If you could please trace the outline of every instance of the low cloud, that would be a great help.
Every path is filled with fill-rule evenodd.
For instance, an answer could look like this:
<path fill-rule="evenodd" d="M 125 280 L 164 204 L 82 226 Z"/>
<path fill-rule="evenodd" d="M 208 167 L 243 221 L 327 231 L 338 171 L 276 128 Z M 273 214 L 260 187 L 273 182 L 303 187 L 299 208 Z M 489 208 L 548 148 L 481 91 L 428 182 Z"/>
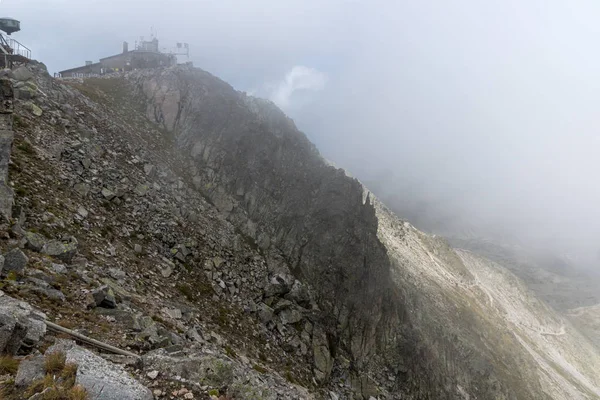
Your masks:
<path fill-rule="evenodd" d="M 295 100 L 301 100 L 305 99 L 304 95 L 307 93 L 320 91 L 324 89 L 327 82 L 327 76 L 323 73 L 313 68 L 302 66 L 294 66 L 285 76 L 283 80 L 270 88 L 268 98 L 283 109 L 289 109 Z"/>

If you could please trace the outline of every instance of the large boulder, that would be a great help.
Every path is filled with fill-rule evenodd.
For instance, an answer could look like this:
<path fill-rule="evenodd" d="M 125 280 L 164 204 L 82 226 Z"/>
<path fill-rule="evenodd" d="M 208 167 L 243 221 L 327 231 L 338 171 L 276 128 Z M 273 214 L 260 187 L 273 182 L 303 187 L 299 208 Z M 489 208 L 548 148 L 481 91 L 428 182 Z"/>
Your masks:
<path fill-rule="evenodd" d="M 24 269 L 28 262 L 28 258 L 20 249 L 16 248 L 8 252 L 4 257 L 4 265 L 2 270 L 2 274 L 6 275 L 10 272 L 22 273 Z"/>
<path fill-rule="evenodd" d="M 20 81 L 27 81 L 33 78 L 35 76 L 34 75 L 25 65 L 13 70 L 13 76 L 15 80 Z"/>
<path fill-rule="evenodd" d="M 303 285 L 299 280 L 295 280 L 289 292 L 284 297 L 289 300 L 294 302 L 303 307 L 309 307 L 311 299 L 308 290 L 305 285 Z"/>
<path fill-rule="evenodd" d="M 26 248 L 36 252 L 40 252 L 46 243 L 48 241 L 42 235 L 32 232 L 26 232 L 25 235 L 26 245 L 25 243 Z"/>
<path fill-rule="evenodd" d="M 38 354 L 30 358 L 25 359 L 20 363 L 15 380 L 15 387 L 27 387 L 33 382 L 44 377 L 45 373 L 44 365 L 45 363 L 45 359 L 42 355 Z"/>
<path fill-rule="evenodd" d="M 74 185 L 73 189 L 82 196 L 85 197 L 90 192 L 91 188 L 89 184 L 85 183 L 78 183 Z"/>
<path fill-rule="evenodd" d="M 72 237 L 65 241 L 53 240 L 49 242 L 44 245 L 41 252 L 45 254 L 50 256 L 55 257 L 65 262 L 69 263 L 73 258 L 77 252 L 78 244 L 77 240 L 73 237 Z"/>
<path fill-rule="evenodd" d="M 291 290 L 294 281 L 292 277 L 286 274 L 279 273 L 272 276 L 268 284 L 264 290 L 264 297 L 281 296 L 287 293 Z"/>
<path fill-rule="evenodd" d="M 270 307 L 263 303 L 260 303 L 257 308 L 257 312 L 258 316 L 262 323 L 266 324 L 274 320 L 274 310 Z"/>
<path fill-rule="evenodd" d="M 73 341 L 67 340 L 60 340 L 58 343 L 48 349 L 46 354 L 51 354 L 57 352 L 65 353 L 67 363 L 72 363 L 78 365 L 75 383 L 84 387 L 87 391 L 89 400 L 153 400 L 153 396 L 151 391 L 129 375 L 121 366 L 111 363 L 96 355 L 90 351 L 76 345 Z"/>
<path fill-rule="evenodd" d="M 282 324 L 286 325 L 290 324 L 294 324 L 302 320 L 303 316 L 301 312 L 294 308 L 285 308 L 279 313 L 279 317 Z"/>
<path fill-rule="evenodd" d="M 0 290 L 0 353 L 14 354 L 21 353 L 27 353 L 39 342 L 46 333 L 45 314 L 34 309 L 27 303 L 17 300 L 6 295 Z"/>
<path fill-rule="evenodd" d="M 112 289 L 108 285 L 104 285 L 94 290 L 88 295 L 88 307 L 91 308 L 98 307 L 111 308 L 116 308 L 116 301 L 114 293 Z"/>

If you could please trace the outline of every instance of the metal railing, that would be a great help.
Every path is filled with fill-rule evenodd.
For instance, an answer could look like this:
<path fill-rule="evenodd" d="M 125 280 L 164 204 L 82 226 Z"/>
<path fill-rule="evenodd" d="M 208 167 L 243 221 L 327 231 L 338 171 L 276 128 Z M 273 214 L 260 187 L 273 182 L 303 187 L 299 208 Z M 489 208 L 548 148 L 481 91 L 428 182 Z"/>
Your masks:
<path fill-rule="evenodd" d="M 27 59 L 31 59 L 31 50 L 16 40 L 5 36 L 0 34 L 0 50 L 5 56 L 16 55 L 23 57 Z"/>
<path fill-rule="evenodd" d="M 16 40 L 11 38 L 7 38 L 7 42 L 9 47 L 12 48 L 13 52 L 12 54 L 17 54 L 28 59 L 31 59 L 31 50 Z"/>

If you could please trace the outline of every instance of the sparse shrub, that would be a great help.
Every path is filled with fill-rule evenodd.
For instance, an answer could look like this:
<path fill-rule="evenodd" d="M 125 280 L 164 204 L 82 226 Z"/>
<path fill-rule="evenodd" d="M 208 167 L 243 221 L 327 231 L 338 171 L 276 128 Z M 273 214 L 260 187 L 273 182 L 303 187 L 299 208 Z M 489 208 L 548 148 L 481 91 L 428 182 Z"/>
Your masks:
<path fill-rule="evenodd" d="M 33 146 L 30 142 L 26 141 L 24 141 L 17 145 L 17 149 L 18 149 L 23 152 L 31 155 L 35 154 L 35 150 Z"/>
<path fill-rule="evenodd" d="M 218 309 L 217 322 L 221 327 L 228 325 L 230 319 L 229 316 L 228 310 L 224 307 L 219 307 Z"/>
<path fill-rule="evenodd" d="M 60 319 L 58 322 L 57 320 L 57 324 L 63 327 L 68 329 L 72 329 L 76 327 L 77 325 L 77 324 L 74 319 Z"/>
<path fill-rule="evenodd" d="M 151 317 L 154 321 L 166 326 L 171 325 L 170 322 L 167 321 L 162 318 L 161 316 L 154 314 L 155 315 L 151 315 Z"/>
<path fill-rule="evenodd" d="M 113 235 L 113 228 L 111 225 L 107 224 L 102 227 L 100 232 L 101 236 L 105 238 L 112 237 Z"/>
<path fill-rule="evenodd" d="M 61 352 L 57 352 L 46 355 L 44 367 L 45 367 L 45 372 L 49 374 L 52 373 L 57 373 L 62 371 L 65 367 L 66 359 L 66 355 Z"/>
<path fill-rule="evenodd" d="M 15 271 L 9 271 L 7 275 L 6 280 L 11 281 L 15 281 L 17 280 L 19 276 L 17 272 Z"/>
<path fill-rule="evenodd" d="M 69 278 L 65 275 L 56 275 L 55 280 L 52 284 L 52 286 L 56 289 L 61 290 L 65 287 L 66 287 L 69 282 Z"/>
<path fill-rule="evenodd" d="M 266 369 L 260 366 L 255 364 L 254 366 L 253 364 L 253 369 L 258 372 L 262 374 L 266 373 L 267 371 Z"/>
<path fill-rule="evenodd" d="M 202 296 L 203 297 L 209 297 L 213 295 L 214 294 L 214 290 L 210 284 L 206 282 L 203 281 L 199 281 L 195 288 L 197 291 L 198 295 Z"/>
<path fill-rule="evenodd" d="M 75 385 L 77 370 L 77 365 L 71 363 L 65 364 L 65 355 L 61 353 L 46 354 L 45 368 L 48 372 L 44 378 L 34 381 L 27 389 L 24 394 L 26 399 L 47 389 L 41 398 L 43 400 L 87 400 L 88 396 L 87 391 L 81 385 Z"/>
<path fill-rule="evenodd" d="M 65 385 L 68 386 L 72 386 L 74 385 L 78 367 L 77 366 L 76 364 L 72 363 L 66 363 L 62 371 L 61 376 L 65 381 Z"/>
<path fill-rule="evenodd" d="M 0 374 L 14 374 L 17 372 L 19 365 L 19 361 L 15 359 L 11 356 L 4 356 L 0 358 Z"/>
<path fill-rule="evenodd" d="M 208 392 L 209 396 L 214 396 L 219 397 L 219 390 L 215 389 L 212 389 Z"/>
<path fill-rule="evenodd" d="M 17 115 L 14 115 L 13 118 L 13 124 L 14 128 L 25 128 L 29 127 L 29 123 L 21 117 Z"/>
<path fill-rule="evenodd" d="M 71 400 L 87 400 L 88 396 L 87 392 L 84 387 L 80 385 L 76 385 L 71 388 L 68 393 L 68 399 Z"/>
<path fill-rule="evenodd" d="M 192 288 L 187 284 L 178 283 L 176 287 L 179 292 L 189 301 L 193 301 L 194 299 L 194 294 Z"/>
<path fill-rule="evenodd" d="M 16 187 L 14 191 L 16 195 L 20 197 L 24 197 L 27 193 L 26 189 L 22 187 L 18 186 L 20 187 Z"/>
<path fill-rule="evenodd" d="M 54 386 L 55 382 L 54 377 L 48 373 L 45 377 L 32 382 L 25 392 L 25 398 L 28 398 L 36 394 L 41 392 L 47 388 Z"/>
<path fill-rule="evenodd" d="M 227 355 L 232 358 L 237 358 L 237 353 L 229 346 L 225 346 L 225 350 Z"/>
<path fill-rule="evenodd" d="M 291 383 L 294 384 L 296 384 L 297 383 L 292 374 L 290 370 L 288 369 L 287 368 L 284 375 L 286 380 Z"/>
<path fill-rule="evenodd" d="M 259 352 L 258 356 L 261 361 L 264 362 L 268 361 L 267 357 L 263 351 L 259 351 Z"/>

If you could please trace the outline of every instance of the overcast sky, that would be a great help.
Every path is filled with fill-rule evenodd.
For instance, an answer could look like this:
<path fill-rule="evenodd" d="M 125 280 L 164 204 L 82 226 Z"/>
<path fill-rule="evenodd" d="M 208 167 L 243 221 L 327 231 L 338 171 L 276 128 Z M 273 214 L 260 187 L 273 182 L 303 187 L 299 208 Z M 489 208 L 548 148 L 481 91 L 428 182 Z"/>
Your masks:
<path fill-rule="evenodd" d="M 194 64 L 217 75 L 240 90 L 272 99 L 290 115 L 327 157 L 363 180 L 379 180 L 388 194 L 424 199 L 453 217 L 483 227 L 511 233 L 537 244 L 568 251 L 574 256 L 598 259 L 600 252 L 600 156 L 600 112 L 600 3 L 596 0 L 457 0 L 453 1 L 223 0 L 200 1 L 168 0 L 0 0 L 2 14 L 21 20 L 23 30 L 13 36 L 32 48 L 34 57 L 46 63 L 51 73 L 120 52 L 125 39 L 132 45 L 141 36 L 149 37 L 151 26 L 157 31 L 162 47 L 172 47 L 177 42 L 189 42 Z"/>

